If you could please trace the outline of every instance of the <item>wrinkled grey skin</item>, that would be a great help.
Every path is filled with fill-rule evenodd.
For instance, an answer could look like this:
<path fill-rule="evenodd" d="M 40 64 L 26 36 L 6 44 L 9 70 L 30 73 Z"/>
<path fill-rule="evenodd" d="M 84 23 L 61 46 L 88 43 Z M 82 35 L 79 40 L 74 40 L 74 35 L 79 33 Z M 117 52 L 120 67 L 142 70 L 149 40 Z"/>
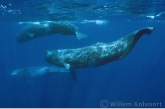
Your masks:
<path fill-rule="evenodd" d="M 30 78 L 43 76 L 56 73 L 69 73 L 70 71 L 64 68 L 58 67 L 53 66 L 53 67 L 44 66 L 41 66 L 37 67 L 31 67 L 18 69 L 12 72 L 11 75 L 14 76 L 18 76 L 24 78 Z"/>
<path fill-rule="evenodd" d="M 34 39 L 39 37 L 43 37 L 47 35 L 59 34 L 66 35 L 71 35 L 75 36 L 79 39 L 86 37 L 86 36 L 80 33 L 78 33 L 77 29 L 78 28 L 73 25 L 69 23 L 59 22 L 42 22 L 38 24 L 30 24 L 23 28 L 23 30 L 17 35 L 16 35 L 15 39 L 16 37 L 17 42 L 21 44 Z"/>
<path fill-rule="evenodd" d="M 147 27 L 145 28 L 144 28 L 129 34 L 124 37 L 123 37 L 116 41 L 109 43 L 103 43 L 99 42 L 91 46 L 83 47 L 85 48 L 71 49 L 64 49 L 58 50 L 52 51 L 54 50 L 48 50 L 45 57 L 47 62 L 53 64 L 57 66 L 64 67 L 67 69 L 83 68 L 88 67 L 95 67 L 100 66 L 105 64 L 122 58 L 128 55 L 133 48 L 140 37 L 144 34 L 151 34 L 154 29 L 154 27 Z"/>

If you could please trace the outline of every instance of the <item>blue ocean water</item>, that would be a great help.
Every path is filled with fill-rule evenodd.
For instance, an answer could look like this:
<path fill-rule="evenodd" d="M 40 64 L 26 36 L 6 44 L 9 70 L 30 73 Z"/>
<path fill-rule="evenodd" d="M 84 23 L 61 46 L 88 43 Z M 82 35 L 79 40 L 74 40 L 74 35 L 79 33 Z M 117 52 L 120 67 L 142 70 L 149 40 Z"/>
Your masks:
<path fill-rule="evenodd" d="M 92 4 L 92 1 L 84 1 L 85 3 L 81 2 L 81 9 L 77 10 L 73 9 L 75 13 L 67 12 L 75 6 L 80 5 L 76 1 L 72 1 L 75 5 L 72 4 L 67 7 L 68 11 L 64 9 L 62 13 L 56 13 L 55 9 L 52 14 L 49 13 L 48 17 L 44 14 L 41 16 L 37 16 L 41 14 L 36 12 L 45 12 L 49 8 L 43 6 L 47 2 L 40 2 L 40 7 L 42 3 L 42 9 L 38 7 L 41 10 L 35 11 L 37 17 L 33 16 L 29 16 L 26 12 L 26 18 L 22 15 L 7 13 L 10 9 L 3 7 L 13 3 L 17 4 L 17 9 L 22 2 L 18 0 L 13 0 L 15 1 L 6 3 L 5 1 L 1 3 L 1 15 L 0 38 L 1 36 L 0 45 L 0 63 L 0 107 L 12 107 L 16 108 L 21 107 L 65 107 L 80 107 L 78 108 L 87 107 L 143 107 L 165 107 L 165 84 L 164 80 L 165 76 L 165 48 L 164 50 L 165 44 L 164 29 L 165 27 L 164 16 L 157 16 L 162 12 L 162 8 L 160 4 L 163 4 L 161 0 L 156 3 L 153 0 L 153 4 L 146 4 L 145 7 L 139 7 L 140 9 L 144 9 L 148 7 L 155 7 L 136 15 L 132 14 L 132 9 L 124 11 L 119 15 L 114 13 L 120 12 L 123 5 L 129 6 L 127 4 L 118 0 L 114 1 L 111 3 L 105 2 L 106 7 L 114 2 L 120 8 L 112 8 L 115 10 L 109 10 L 114 12 L 110 16 L 106 16 L 110 12 L 106 10 L 98 7 L 100 6 L 104 6 L 104 2 L 97 1 Z M 129 55 L 124 58 L 104 65 L 99 67 L 76 69 L 77 81 L 75 82 L 70 73 L 54 74 L 42 77 L 33 78 L 29 81 L 25 79 L 9 75 L 15 70 L 21 68 L 32 66 L 41 66 L 45 65 L 49 66 L 50 64 L 45 61 L 45 51 L 50 50 L 65 49 L 78 48 L 88 46 L 98 42 L 108 43 L 116 40 L 128 34 L 145 27 L 155 27 L 155 29 L 151 35 L 143 35 Z M 69 15 L 74 18 L 68 17 L 68 21 L 73 22 L 78 28 L 80 32 L 91 37 L 79 40 L 73 36 L 65 36 L 58 34 L 29 41 L 23 44 L 18 44 L 15 39 L 15 35 L 19 33 L 26 24 L 20 24 L 18 22 L 46 20 L 67 20 L 60 17 L 54 17 L 56 14 L 60 16 Z M 91 15 L 85 16 L 84 12 L 90 8 L 93 7 Z M 33 3 L 37 5 L 37 1 L 32 0 L 31 2 L 23 1 L 24 5 Z M 66 6 L 67 0 L 65 0 L 58 6 Z M 81 22 L 88 19 L 88 22 L 83 23 Z M 96 10 L 100 10 L 102 10 L 97 14 Z M 143 5 L 147 1 L 143 0 Z M 56 5 L 56 2 L 50 1 L 52 2 Z M 103 21 L 105 23 L 97 23 Z M 33 11 L 30 9 L 29 13 Z M 138 8 L 137 3 L 135 3 L 137 7 Z"/>

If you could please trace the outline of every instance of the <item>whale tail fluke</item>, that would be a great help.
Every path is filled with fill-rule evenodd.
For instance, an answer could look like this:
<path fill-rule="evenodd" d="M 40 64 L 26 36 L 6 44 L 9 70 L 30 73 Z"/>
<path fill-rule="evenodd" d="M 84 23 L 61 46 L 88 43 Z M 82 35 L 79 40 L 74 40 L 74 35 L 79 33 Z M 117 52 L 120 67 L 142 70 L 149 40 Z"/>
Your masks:
<path fill-rule="evenodd" d="M 76 35 L 77 39 L 81 39 L 84 38 L 89 37 L 89 36 L 82 34 L 78 32 L 76 32 Z"/>
<path fill-rule="evenodd" d="M 133 34 L 135 37 L 140 38 L 143 34 L 147 34 L 150 35 L 153 31 L 155 28 L 153 27 L 147 27 L 142 29 L 141 29 L 137 31 L 134 33 Z"/>
<path fill-rule="evenodd" d="M 153 31 L 155 28 L 153 27 L 147 27 L 142 30 L 144 30 L 146 34 L 150 35 Z"/>
<path fill-rule="evenodd" d="M 155 28 L 154 27 L 146 27 L 146 28 L 142 28 L 142 29 L 138 30 L 128 35 L 127 35 L 127 37 L 132 37 L 132 38 L 130 38 L 131 40 L 135 40 L 133 42 L 134 45 L 142 35 L 146 34 L 150 35 L 152 33 Z M 129 39 L 129 38 L 128 38 Z M 132 47 L 133 47 L 133 46 Z"/>

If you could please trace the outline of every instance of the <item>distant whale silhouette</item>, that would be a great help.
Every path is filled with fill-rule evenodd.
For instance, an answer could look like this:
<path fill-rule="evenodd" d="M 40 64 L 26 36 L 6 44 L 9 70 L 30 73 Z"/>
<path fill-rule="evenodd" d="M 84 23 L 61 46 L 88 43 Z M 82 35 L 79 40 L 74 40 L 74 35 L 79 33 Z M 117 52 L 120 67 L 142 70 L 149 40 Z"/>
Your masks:
<path fill-rule="evenodd" d="M 123 37 L 118 40 L 107 44 L 99 42 L 91 46 L 83 47 L 85 48 L 71 49 L 64 49 L 58 50 L 52 51 L 54 50 L 48 50 L 45 57 L 47 62 L 55 65 L 61 67 L 65 67 L 66 69 L 70 69 L 90 67 L 95 67 L 100 66 L 105 64 L 122 58 L 128 55 L 133 48 L 140 37 L 144 34 L 150 34 L 154 29 L 154 27 L 148 27 L 141 29 L 129 34 L 124 37 Z"/>
<path fill-rule="evenodd" d="M 30 24 L 23 28 L 23 30 L 17 35 L 16 35 L 15 39 L 16 37 L 17 42 L 21 44 L 34 39 L 39 37 L 43 37 L 47 35 L 51 35 L 59 33 L 59 34 L 66 35 L 71 35 L 75 36 L 79 39 L 86 37 L 87 37 L 87 36 L 80 33 L 78 31 L 77 27 L 72 24 L 65 22 L 39 22 L 41 23 L 36 23 Z"/>
<path fill-rule="evenodd" d="M 38 67 L 30 67 L 18 69 L 12 72 L 11 74 L 12 76 L 16 76 L 28 79 L 32 78 L 37 77 L 48 75 L 56 73 L 69 73 L 70 71 L 64 68 L 57 67 L 55 66 L 51 67 L 45 66 L 38 66 L 40 67 L 36 66 Z"/>

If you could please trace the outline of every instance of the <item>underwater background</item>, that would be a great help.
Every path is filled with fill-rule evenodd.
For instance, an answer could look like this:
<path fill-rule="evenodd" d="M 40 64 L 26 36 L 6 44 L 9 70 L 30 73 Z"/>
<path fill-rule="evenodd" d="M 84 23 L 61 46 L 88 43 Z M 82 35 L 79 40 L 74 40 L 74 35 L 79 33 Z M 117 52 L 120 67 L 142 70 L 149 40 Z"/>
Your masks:
<path fill-rule="evenodd" d="M 97 1 L 86 0 L 84 1 L 72 0 L 70 1 L 66 0 L 58 1 L 44 0 L 40 1 L 34 0 L 9 0 L 0 2 L 0 24 L 1 22 L 0 31 L 0 107 L 12 107 L 16 108 L 21 107 L 64 107 L 80 107 L 78 108 L 87 107 L 148 107 L 154 107 L 153 104 L 156 103 L 155 107 L 165 107 L 165 46 L 165 15 L 163 7 L 165 3 L 163 0 L 138 0 L 138 2 L 131 0 L 113 0 L 109 2 L 109 0 Z M 155 27 L 155 29 L 151 35 L 143 35 L 130 53 L 125 58 L 115 61 L 109 63 L 99 67 L 76 69 L 77 81 L 74 81 L 70 73 L 59 73 L 41 77 L 33 78 L 30 81 L 24 78 L 14 77 L 10 75 L 14 70 L 21 68 L 35 66 L 53 66 L 45 61 L 45 51 L 50 50 L 79 48 L 82 47 L 89 46 L 98 42 L 108 43 L 116 40 L 144 27 Z M 67 21 L 72 23 L 78 27 L 78 31 L 91 37 L 79 40 L 74 36 L 64 36 L 59 34 L 38 38 L 22 44 L 17 43 L 15 37 L 22 29 L 27 24 L 24 22 L 34 22 L 47 21 Z M 138 104 L 134 105 L 138 103 L 149 103 L 153 106 Z M 121 105 L 124 103 L 130 103 L 131 105 Z M 116 105 L 111 105 L 112 103 L 116 103 Z"/>

